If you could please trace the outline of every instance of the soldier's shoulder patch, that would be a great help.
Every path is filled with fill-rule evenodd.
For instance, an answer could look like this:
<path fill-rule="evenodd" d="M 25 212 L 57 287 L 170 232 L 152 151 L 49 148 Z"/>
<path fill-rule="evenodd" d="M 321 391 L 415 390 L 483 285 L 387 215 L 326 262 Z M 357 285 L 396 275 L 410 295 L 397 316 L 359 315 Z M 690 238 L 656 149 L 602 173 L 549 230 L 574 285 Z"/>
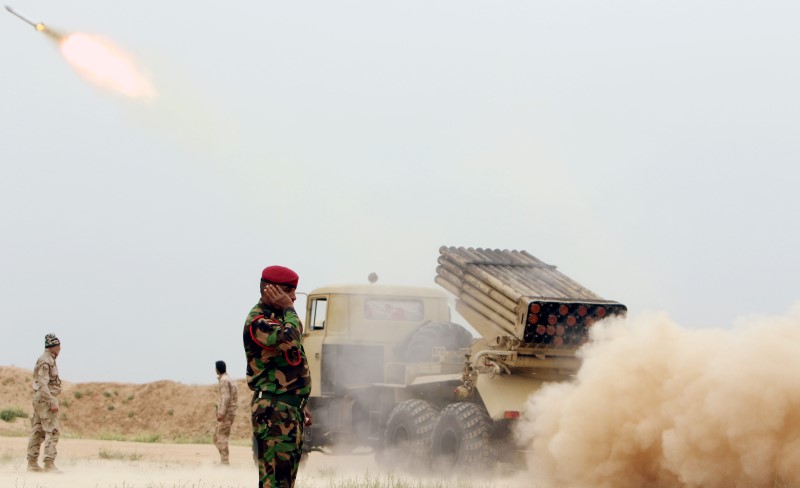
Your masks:
<path fill-rule="evenodd" d="M 273 326 L 276 325 L 281 325 L 279 321 L 271 318 L 267 318 L 262 314 L 254 317 L 249 327 L 249 333 L 252 340 L 255 344 L 264 349 L 270 350 L 274 350 L 276 348 L 264 344 L 257 339 L 254 329 L 254 326 L 267 325 Z"/>
<path fill-rule="evenodd" d="M 272 326 L 279 326 L 283 324 L 279 320 L 275 319 L 274 315 L 268 317 L 263 314 L 254 316 L 250 324 L 260 324 Z"/>

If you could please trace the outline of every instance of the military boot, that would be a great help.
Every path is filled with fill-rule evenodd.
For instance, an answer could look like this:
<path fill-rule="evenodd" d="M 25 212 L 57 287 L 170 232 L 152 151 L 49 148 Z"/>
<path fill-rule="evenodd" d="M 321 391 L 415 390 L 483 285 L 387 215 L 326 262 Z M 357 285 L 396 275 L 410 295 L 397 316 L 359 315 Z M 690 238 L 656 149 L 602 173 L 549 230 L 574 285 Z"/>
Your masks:
<path fill-rule="evenodd" d="M 220 460 L 219 464 L 222 465 L 229 465 L 229 450 L 226 446 L 225 448 L 220 450 Z"/>
<path fill-rule="evenodd" d="M 54 460 L 50 459 L 45 459 L 44 462 L 44 466 L 43 471 L 48 472 L 59 473 L 62 471 L 54 465 Z"/>
<path fill-rule="evenodd" d="M 36 459 L 32 458 L 29 458 L 28 461 L 27 470 L 33 472 L 41 472 L 42 470 Z"/>

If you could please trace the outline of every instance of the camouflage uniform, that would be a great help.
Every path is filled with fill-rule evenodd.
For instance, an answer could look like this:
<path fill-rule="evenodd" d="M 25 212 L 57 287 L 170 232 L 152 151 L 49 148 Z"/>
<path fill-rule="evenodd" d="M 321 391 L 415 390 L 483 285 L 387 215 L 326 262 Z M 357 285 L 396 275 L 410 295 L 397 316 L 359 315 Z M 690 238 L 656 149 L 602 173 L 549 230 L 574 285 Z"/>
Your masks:
<path fill-rule="evenodd" d="M 44 441 L 44 461 L 52 463 L 58 453 L 56 448 L 61 429 L 58 411 L 54 412 L 50 410 L 52 404 L 58 406 L 57 395 L 61 394 L 62 388 L 55 359 L 48 349 L 36 361 L 33 377 L 33 414 L 31 418 L 31 432 L 28 445 L 27 456 L 29 462 L 37 462 L 41 445 Z"/>
<path fill-rule="evenodd" d="M 214 436 L 214 443 L 219 451 L 221 457 L 221 461 L 224 465 L 229 463 L 229 450 L 228 445 L 231 428 L 234 420 L 238 402 L 238 394 L 236 385 L 233 383 L 227 373 L 222 373 L 219 377 L 219 402 L 217 408 L 217 416 L 222 418 L 218 420 Z"/>
<path fill-rule="evenodd" d="M 294 486 L 301 454 L 304 418 L 303 410 L 311 390 L 311 380 L 308 364 L 302 344 L 302 326 L 295 310 L 291 307 L 283 311 L 273 309 L 260 301 L 249 313 L 244 327 L 243 338 L 247 364 L 247 380 L 249 388 L 254 391 L 251 409 L 255 452 L 259 469 L 259 488 L 290 488 Z"/>

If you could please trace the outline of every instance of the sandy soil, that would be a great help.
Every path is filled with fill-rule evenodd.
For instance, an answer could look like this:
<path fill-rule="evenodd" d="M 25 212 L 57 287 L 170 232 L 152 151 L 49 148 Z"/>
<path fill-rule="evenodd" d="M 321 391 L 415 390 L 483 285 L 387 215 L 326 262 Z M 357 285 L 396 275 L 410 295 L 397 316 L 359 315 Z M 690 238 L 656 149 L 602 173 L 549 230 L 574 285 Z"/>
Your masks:
<path fill-rule="evenodd" d="M 25 455 L 27 439 L 20 437 L 0 437 L 0 487 L 27 488 L 219 488 L 253 487 L 257 485 L 257 471 L 252 461 L 250 448 L 243 446 L 231 446 L 231 466 L 215 465 L 218 455 L 213 445 L 146 443 L 76 439 L 64 439 L 59 442 L 59 454 L 56 463 L 64 473 L 27 473 Z M 377 469 L 370 454 L 347 456 L 330 456 L 320 453 L 311 453 L 307 461 L 302 464 L 298 478 L 298 487 L 328 487 L 334 479 L 362 479 L 366 476 L 389 476 Z"/>
<path fill-rule="evenodd" d="M 239 380 L 239 408 L 231 439 L 231 466 L 219 466 L 217 449 L 210 443 L 215 423 L 214 413 L 217 385 L 187 385 L 166 380 L 145 384 L 103 383 L 72 383 L 65 381 L 62 396 L 62 432 L 57 463 L 64 473 L 27 473 L 25 456 L 30 418 L 16 418 L 8 422 L 0 421 L 0 488 L 232 488 L 257 486 L 257 473 L 250 451 L 249 392 L 243 381 Z M 301 465 L 296 488 L 320 488 L 332 486 L 375 487 L 398 486 L 393 480 L 407 480 L 406 486 L 420 487 L 433 486 L 442 487 L 531 486 L 530 476 L 521 483 L 507 480 L 443 483 L 439 479 L 427 484 L 412 473 L 389 473 L 380 471 L 371 452 L 365 449 L 360 455 L 336 456 L 315 452 Z M 32 412 L 31 401 L 30 370 L 0 365 L 0 410 L 18 410 L 29 416 Z"/>
<path fill-rule="evenodd" d="M 62 379 L 64 390 L 61 396 L 62 435 L 57 464 L 65 473 L 57 475 L 26 472 L 25 456 L 30 418 L 16 418 L 8 422 L 0 421 L 0 488 L 49 488 L 56 487 L 79 488 L 192 488 L 256 486 L 258 477 L 250 451 L 249 392 L 243 380 L 238 380 L 239 408 L 231 439 L 231 467 L 215 466 L 219 454 L 210 442 L 214 428 L 217 385 L 188 385 L 165 380 L 144 384 L 106 383 L 72 383 Z M 321 453 L 311 453 L 298 478 L 298 486 L 328 486 L 323 480 L 336 476 L 362 475 L 370 470 L 377 471 L 371 454 L 335 458 Z M 0 365 L 0 410 L 19 410 L 31 416 L 31 371 L 20 368 Z M 160 442 L 131 442 L 97 439 L 156 439 Z M 177 440 L 196 443 L 168 443 Z"/>

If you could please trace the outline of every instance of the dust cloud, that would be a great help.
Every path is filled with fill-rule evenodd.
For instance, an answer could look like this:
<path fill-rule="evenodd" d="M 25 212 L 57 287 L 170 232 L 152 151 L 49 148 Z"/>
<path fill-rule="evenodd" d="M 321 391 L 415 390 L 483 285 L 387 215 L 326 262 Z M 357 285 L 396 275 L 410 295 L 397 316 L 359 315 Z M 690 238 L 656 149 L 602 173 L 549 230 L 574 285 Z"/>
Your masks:
<path fill-rule="evenodd" d="M 631 319 L 619 319 L 602 324 L 593 330 L 593 341 L 582 352 L 584 363 L 574 382 L 549 385 L 528 400 L 528 421 L 522 424 L 521 442 L 530 447 L 529 468 L 547 487 L 755 487 L 800 486 L 800 303 L 784 317 L 761 317 L 741 320 L 731 329 L 684 330 L 663 314 L 650 314 Z"/>

